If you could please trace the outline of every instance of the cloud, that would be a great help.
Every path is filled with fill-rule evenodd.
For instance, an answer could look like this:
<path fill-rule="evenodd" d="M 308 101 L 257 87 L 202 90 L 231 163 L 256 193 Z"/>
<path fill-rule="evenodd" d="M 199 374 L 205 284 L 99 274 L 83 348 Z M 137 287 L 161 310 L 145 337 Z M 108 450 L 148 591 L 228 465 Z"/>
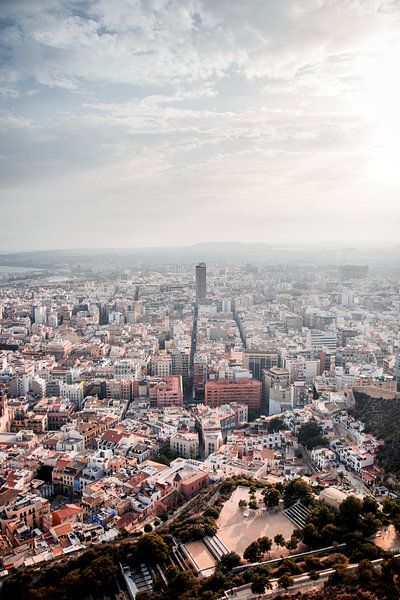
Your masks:
<path fill-rule="evenodd" d="M 305 64 L 321 60 L 333 50 L 345 51 L 384 28 L 392 13 L 378 12 L 379 4 L 371 0 L 365 0 L 361 3 L 348 1 L 344 11 L 341 3 L 305 0 L 301 3 L 254 0 L 251 4 L 227 0 L 213 1 L 151 0 L 144 2 L 125 0 L 100 0 L 88 2 L 56 2 L 37 0 L 32 11 L 32 3 L 6 3 L 3 9 L 6 24 L 3 29 L 2 40 L 11 57 L 10 78 L 14 80 L 33 76 L 40 84 L 76 89 L 81 81 L 138 83 L 159 85 L 166 82 L 178 84 L 220 79 L 232 69 L 249 78 L 292 76 Z"/>
<path fill-rule="evenodd" d="M 400 181 L 382 179 L 381 158 L 394 154 L 381 131 L 396 131 L 395 111 L 384 110 L 391 72 L 396 54 L 400 12 L 398 2 L 371 0 L 302 0 L 242 2 L 238 0 L 40 0 L 3 1 L 0 41 L 3 59 L 0 72 L 1 198 L 2 217 L 25 225 L 11 228 L 2 236 L 3 249 L 49 245 L 80 246 L 85 237 L 84 224 L 97 232 L 94 245 L 105 245 L 99 235 L 118 245 L 137 245 L 173 241 L 190 242 L 193 221 L 197 222 L 195 242 L 221 235 L 249 241 L 262 234 L 267 223 L 274 224 L 268 235 L 284 241 L 285 236 L 306 238 L 327 219 L 339 238 L 347 236 L 351 224 L 358 236 L 357 220 L 362 215 L 366 230 L 387 239 L 400 215 L 395 200 Z M 59 235 L 43 237 L 44 223 Z M 374 93 L 374 76 L 382 93 Z M 391 112 L 383 127 L 380 119 Z M 138 238 L 130 242 L 133 228 Z M 16 230 L 25 234 L 14 239 Z"/>

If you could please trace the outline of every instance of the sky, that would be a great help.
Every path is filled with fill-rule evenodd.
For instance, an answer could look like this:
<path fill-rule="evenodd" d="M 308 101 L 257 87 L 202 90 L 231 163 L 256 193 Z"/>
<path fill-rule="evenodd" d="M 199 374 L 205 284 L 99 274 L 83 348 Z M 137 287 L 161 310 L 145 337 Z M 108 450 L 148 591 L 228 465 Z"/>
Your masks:
<path fill-rule="evenodd" d="M 208 241 L 287 243 L 332 240 L 349 245 L 368 242 L 387 245 L 400 243 L 400 0 L 0 0 L 0 250 L 5 252 L 55 248 L 173 246 Z"/>

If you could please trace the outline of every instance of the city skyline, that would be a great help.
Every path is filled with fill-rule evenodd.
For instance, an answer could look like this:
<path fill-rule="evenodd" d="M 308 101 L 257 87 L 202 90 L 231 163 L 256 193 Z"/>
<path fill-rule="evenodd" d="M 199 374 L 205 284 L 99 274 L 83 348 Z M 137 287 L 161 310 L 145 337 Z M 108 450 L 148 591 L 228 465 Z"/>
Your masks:
<path fill-rule="evenodd" d="M 2 56 L 0 112 L 1 149 L 0 161 L 2 228 L 0 252 L 67 248 L 119 248 L 181 246 L 211 240 L 294 244 L 331 240 L 349 247 L 368 242 L 372 245 L 396 245 L 400 219 L 398 196 L 400 184 L 396 161 L 399 149 L 400 122 L 397 108 L 400 98 L 400 82 L 396 61 L 399 51 L 399 3 L 390 1 L 338 2 L 230 2 L 184 1 L 137 2 L 39 0 L 34 3 L 22 0 L 1 3 L 0 14 Z"/>

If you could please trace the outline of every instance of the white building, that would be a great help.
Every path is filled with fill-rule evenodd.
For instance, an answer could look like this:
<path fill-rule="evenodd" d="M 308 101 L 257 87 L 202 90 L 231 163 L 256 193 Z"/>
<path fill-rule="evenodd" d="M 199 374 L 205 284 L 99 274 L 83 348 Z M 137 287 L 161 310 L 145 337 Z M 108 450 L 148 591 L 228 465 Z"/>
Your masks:
<path fill-rule="evenodd" d="M 117 380 L 131 380 L 138 379 L 140 374 L 140 365 L 131 359 L 121 359 L 115 361 L 113 365 L 114 378 Z"/>
<path fill-rule="evenodd" d="M 174 452 L 180 456 L 184 458 L 196 458 L 199 454 L 199 437 L 197 433 L 183 432 L 178 432 L 171 436 L 170 441 L 170 449 Z"/>
<path fill-rule="evenodd" d="M 312 329 L 312 330 L 308 329 L 306 334 L 307 342 L 307 348 L 314 352 L 318 351 L 322 351 L 335 352 L 337 345 L 337 337 L 335 333 L 327 331 L 316 330 Z"/>

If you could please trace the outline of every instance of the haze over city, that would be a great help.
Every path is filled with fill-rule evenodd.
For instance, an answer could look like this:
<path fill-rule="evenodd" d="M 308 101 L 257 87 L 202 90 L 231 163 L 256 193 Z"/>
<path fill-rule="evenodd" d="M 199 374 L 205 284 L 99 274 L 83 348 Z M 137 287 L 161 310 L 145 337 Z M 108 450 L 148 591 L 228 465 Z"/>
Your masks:
<path fill-rule="evenodd" d="M 391 0 L 333 1 L 219 1 L 43 0 L 2 0 L 0 8 L 1 29 L 0 198 L 2 228 L 0 243 L 1 252 L 58 248 L 177 246 L 206 241 L 297 243 L 328 240 L 342 244 L 371 243 L 389 245 L 397 243 L 400 220 L 398 155 L 400 134 L 399 3 Z"/>
<path fill-rule="evenodd" d="M 400 0 L 0 0 L 0 600 L 400 600 Z"/>

